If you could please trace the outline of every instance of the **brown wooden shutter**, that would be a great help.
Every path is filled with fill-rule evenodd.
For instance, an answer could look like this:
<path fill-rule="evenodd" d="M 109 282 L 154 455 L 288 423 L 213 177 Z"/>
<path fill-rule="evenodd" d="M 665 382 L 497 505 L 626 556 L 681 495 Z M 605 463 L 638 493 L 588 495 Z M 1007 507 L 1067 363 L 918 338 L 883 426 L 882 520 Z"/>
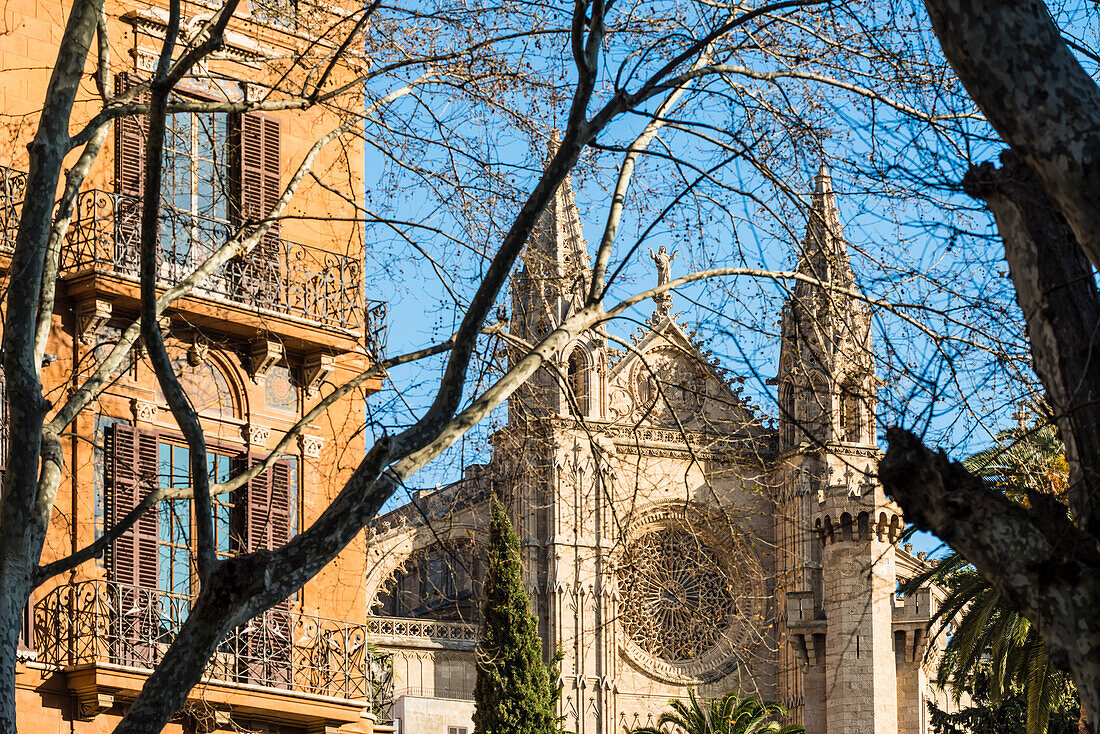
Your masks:
<path fill-rule="evenodd" d="M 281 195 L 281 130 L 278 118 L 260 113 L 248 113 L 238 116 L 234 122 L 233 148 L 234 183 L 234 209 L 239 223 L 259 221 L 268 216 Z M 282 280 L 280 257 L 279 223 L 274 221 L 264 237 L 236 267 L 239 273 L 238 288 L 251 299 L 254 305 L 277 309 L 282 302 L 279 286 Z"/>
<path fill-rule="evenodd" d="M 119 522 L 159 484 L 158 461 L 158 436 L 156 432 L 141 430 L 122 423 L 112 426 L 109 469 L 109 486 L 111 493 L 109 520 L 112 525 Z M 155 508 L 144 513 L 133 526 L 119 537 L 112 545 L 111 562 L 112 578 L 118 583 L 156 590 L 158 583 L 157 555 L 158 547 L 158 514 Z"/>
<path fill-rule="evenodd" d="M 235 503 L 237 534 L 244 551 L 273 550 L 288 542 L 291 535 L 291 467 L 287 461 L 277 461 L 271 468 L 250 480 L 245 487 L 238 491 Z M 249 466 L 262 462 L 264 457 L 254 455 L 249 458 Z"/>
<path fill-rule="evenodd" d="M 124 116 L 117 120 L 115 129 L 116 139 L 115 153 L 116 169 L 116 192 L 140 198 L 144 190 L 144 170 L 146 141 L 148 130 L 148 119 L 145 114 Z M 123 94 L 138 83 L 132 75 L 124 72 L 116 76 L 116 93 Z M 148 93 L 143 93 L 133 100 L 136 103 L 147 103 L 149 99 Z"/>
<path fill-rule="evenodd" d="M 281 194 L 281 130 L 278 118 L 258 113 L 245 113 L 234 120 L 233 161 L 235 172 L 235 211 L 240 222 L 259 221 L 267 216 Z M 278 235 L 279 225 L 275 222 L 269 232 L 274 235 Z"/>
<path fill-rule="evenodd" d="M 2 365 L 0 365 L 0 479 L 3 479 L 3 474 L 6 470 L 10 439 L 9 420 L 9 410 L 6 389 L 6 374 Z"/>
<path fill-rule="evenodd" d="M 237 492 L 234 504 L 238 536 L 247 552 L 275 549 L 288 541 L 291 534 L 291 467 L 287 461 L 277 461 L 270 469 L 256 476 Z M 292 639 L 290 601 L 283 601 L 251 620 L 240 633 L 241 645 L 238 654 L 238 674 L 243 681 L 279 688 L 289 688 L 291 684 Z M 248 458 L 249 466 L 262 462 L 264 457 L 253 455 Z"/>
<path fill-rule="evenodd" d="M 148 132 L 148 118 L 146 114 L 121 116 L 115 123 L 115 192 L 120 195 L 115 208 L 114 231 L 117 263 L 137 269 L 137 252 L 141 228 L 141 201 L 144 190 L 146 141 Z M 123 93 L 138 83 L 134 76 L 124 72 L 116 76 L 116 92 Z M 147 103 L 150 95 L 146 91 L 134 99 L 134 103 Z"/>

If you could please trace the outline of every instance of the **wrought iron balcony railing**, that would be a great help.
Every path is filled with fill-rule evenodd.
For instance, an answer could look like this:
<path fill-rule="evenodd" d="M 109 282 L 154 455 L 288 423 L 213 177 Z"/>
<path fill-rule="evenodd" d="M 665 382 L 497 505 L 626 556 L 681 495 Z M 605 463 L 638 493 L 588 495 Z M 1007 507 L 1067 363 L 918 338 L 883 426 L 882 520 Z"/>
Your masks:
<path fill-rule="evenodd" d="M 384 343 L 385 303 L 364 300 L 363 268 L 360 260 L 268 235 L 247 256 L 229 261 L 206 279 L 197 292 L 201 295 L 351 330 L 364 330 L 367 343 L 375 351 Z M 141 200 L 134 197 L 98 190 L 81 192 L 62 258 L 62 270 L 68 272 L 99 266 L 134 280 L 138 279 Z M 235 232 L 234 226 L 218 219 L 199 216 L 164 205 L 161 210 L 160 241 L 157 256 L 157 272 L 163 283 L 170 284 L 182 278 L 203 262 Z M 363 323 L 368 314 L 371 322 Z"/>
<path fill-rule="evenodd" d="M 367 626 L 273 608 L 228 634 L 207 666 L 205 677 L 211 680 L 254 685 L 366 702 L 377 713 L 387 712 L 393 700 L 392 657 L 369 647 Z M 55 588 L 34 605 L 34 629 L 38 661 L 62 668 L 89 663 L 103 663 L 150 670 L 157 667 L 191 609 L 191 598 L 102 580 L 93 580 Z"/>
<path fill-rule="evenodd" d="M 27 182 L 27 174 L 21 171 L 0 165 L 0 249 L 9 250 L 14 248 L 16 234 Z"/>

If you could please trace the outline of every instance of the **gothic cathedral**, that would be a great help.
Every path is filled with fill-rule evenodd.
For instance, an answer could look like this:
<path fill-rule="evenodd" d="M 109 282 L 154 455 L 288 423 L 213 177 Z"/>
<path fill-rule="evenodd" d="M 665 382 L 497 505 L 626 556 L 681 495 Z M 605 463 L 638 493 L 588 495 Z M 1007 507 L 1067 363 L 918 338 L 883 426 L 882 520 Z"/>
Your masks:
<path fill-rule="evenodd" d="M 494 492 L 509 507 L 523 546 L 526 581 L 548 655 L 562 651 L 560 711 L 566 730 L 580 734 L 621 734 L 654 721 L 672 698 L 686 697 L 690 687 L 710 697 L 732 690 L 782 702 L 810 734 L 925 734 L 925 700 L 944 697 L 928 681 L 936 651 L 926 652 L 926 628 L 940 592 L 934 589 L 900 600 L 896 583 L 921 569 L 924 561 L 897 545 L 903 520 L 874 477 L 879 451 L 875 441 L 876 382 L 868 307 L 858 300 L 830 177 L 824 168 L 818 173 L 796 281 L 782 311 L 776 430 L 740 394 L 739 381 L 712 364 L 672 312 L 670 294 L 655 298 L 655 311 L 635 338 L 619 342 L 600 330 L 578 338 L 509 400 L 507 424 L 494 435 L 491 462 L 468 467 L 462 480 L 418 495 L 374 524 L 367 559 L 372 641 L 394 654 L 394 717 L 409 734 L 469 734 L 488 499 Z M 540 220 L 512 286 L 511 336 L 516 346 L 537 341 L 583 302 L 592 274 L 571 187 L 567 180 Z M 651 252 L 660 282 L 666 282 L 676 252 Z"/>

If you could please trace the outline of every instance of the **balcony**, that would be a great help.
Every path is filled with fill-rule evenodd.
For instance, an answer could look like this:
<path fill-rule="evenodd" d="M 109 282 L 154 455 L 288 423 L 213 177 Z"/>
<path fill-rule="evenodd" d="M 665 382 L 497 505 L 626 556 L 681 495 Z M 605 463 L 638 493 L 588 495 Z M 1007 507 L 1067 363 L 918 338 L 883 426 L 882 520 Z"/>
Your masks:
<path fill-rule="evenodd" d="M 361 258 L 333 253 L 275 236 L 266 236 L 246 257 L 233 259 L 211 274 L 193 293 L 173 305 L 176 310 L 187 312 L 191 322 L 247 335 L 257 330 L 277 332 L 298 349 L 322 345 L 349 351 L 357 345 L 379 358 L 385 346 L 386 303 L 365 299 Z M 78 299 L 102 297 L 136 307 L 139 291 L 140 199 L 101 190 L 81 192 L 62 254 L 61 271 L 71 294 Z M 208 258 L 236 229 L 229 223 L 164 206 L 161 215 L 157 271 L 162 286 L 177 282 Z"/>
<path fill-rule="evenodd" d="M 26 189 L 27 175 L 21 171 L 0 165 L 0 250 L 9 251 L 14 249 L 22 203 Z"/>
<path fill-rule="evenodd" d="M 191 694 L 196 700 L 229 709 L 238 715 L 310 727 L 358 722 L 363 711 L 379 714 L 389 710 L 392 700 L 392 658 L 369 647 L 367 626 L 309 615 L 275 607 L 228 634 L 207 666 L 202 684 Z M 121 700 L 131 700 L 163 657 L 190 610 L 191 598 L 100 580 L 93 580 L 56 588 L 35 604 L 34 619 L 37 660 L 64 673 L 80 704 L 79 716 L 87 720 Z"/>

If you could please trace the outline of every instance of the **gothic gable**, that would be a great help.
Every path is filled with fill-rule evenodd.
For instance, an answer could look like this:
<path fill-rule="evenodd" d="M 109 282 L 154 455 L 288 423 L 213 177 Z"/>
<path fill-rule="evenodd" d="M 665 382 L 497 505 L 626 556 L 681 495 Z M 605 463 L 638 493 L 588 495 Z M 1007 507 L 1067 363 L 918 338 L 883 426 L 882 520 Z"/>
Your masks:
<path fill-rule="evenodd" d="M 673 318 L 662 318 L 643 334 L 609 370 L 607 417 L 613 421 L 678 430 L 750 437 L 762 433 L 759 419 Z"/>

